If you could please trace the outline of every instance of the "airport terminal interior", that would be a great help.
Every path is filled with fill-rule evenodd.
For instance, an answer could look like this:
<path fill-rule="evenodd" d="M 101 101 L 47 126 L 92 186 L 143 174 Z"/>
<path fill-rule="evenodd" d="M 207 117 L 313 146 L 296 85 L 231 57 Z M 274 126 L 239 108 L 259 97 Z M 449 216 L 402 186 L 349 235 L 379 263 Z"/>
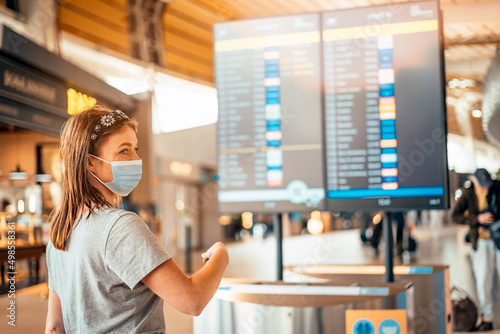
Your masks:
<path fill-rule="evenodd" d="M 212 265 L 205 252 L 220 240 L 228 250 L 229 262 L 214 296 L 199 315 L 187 315 L 165 301 L 163 311 L 166 334 L 321 334 L 447 334 L 477 331 L 500 334 L 500 31 L 500 0 L 0 0 L 0 333 L 43 333 L 48 322 L 49 296 L 64 287 L 49 286 L 48 253 L 55 214 L 68 200 L 67 173 L 60 152 L 63 125 L 98 104 L 111 110 L 91 126 L 86 151 L 101 133 L 101 127 L 111 128 L 126 118 L 137 120 L 138 155 L 142 161 L 142 177 L 116 205 L 135 214 L 188 277 Z M 61 304 L 64 326 L 86 334 L 94 324 L 87 313 L 78 315 L 88 327 L 75 329 L 68 314 L 85 304 L 81 293 Z M 118 195 L 111 184 L 119 181 L 119 163 L 112 165 L 114 178 L 98 186 Z M 83 284 L 102 289 L 100 276 Z M 102 332 L 124 333 L 129 330 L 110 326 Z M 103 319 L 103 329 L 117 319 Z"/>

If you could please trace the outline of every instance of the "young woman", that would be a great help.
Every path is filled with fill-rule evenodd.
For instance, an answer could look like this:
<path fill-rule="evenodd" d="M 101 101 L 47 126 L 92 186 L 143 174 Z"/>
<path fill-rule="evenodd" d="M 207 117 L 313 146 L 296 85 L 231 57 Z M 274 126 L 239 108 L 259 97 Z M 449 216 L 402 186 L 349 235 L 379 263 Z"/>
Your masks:
<path fill-rule="evenodd" d="M 45 333 L 164 333 L 163 300 L 180 311 L 192 315 L 199 315 L 215 293 L 229 260 L 223 243 L 216 243 L 202 256 L 205 263 L 204 267 L 189 278 L 183 273 L 140 218 L 133 213 L 116 208 L 122 196 L 128 195 L 139 182 L 142 172 L 142 162 L 137 154 L 136 122 L 120 111 L 113 111 L 97 105 L 70 118 L 63 127 L 60 143 L 60 153 L 63 163 L 63 198 L 59 209 L 53 214 L 50 232 L 51 241 L 47 246 L 47 263 L 49 274 L 49 305 Z"/>

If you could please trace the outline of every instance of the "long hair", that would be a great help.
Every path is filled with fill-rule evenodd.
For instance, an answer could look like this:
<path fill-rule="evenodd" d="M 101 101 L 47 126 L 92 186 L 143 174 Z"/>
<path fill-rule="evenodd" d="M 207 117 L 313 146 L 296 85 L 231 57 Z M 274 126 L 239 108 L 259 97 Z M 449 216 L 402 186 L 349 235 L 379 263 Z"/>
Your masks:
<path fill-rule="evenodd" d="M 75 222 L 80 210 L 85 207 L 89 208 L 87 218 L 98 207 L 112 207 L 114 204 L 108 202 L 100 191 L 91 184 L 88 171 L 88 153 L 99 156 L 99 148 L 107 136 L 127 125 L 137 131 L 137 122 L 133 119 L 118 122 L 101 134 L 95 141 L 90 141 L 93 130 L 102 117 L 113 111 L 97 103 L 92 107 L 78 114 L 74 115 L 66 121 L 62 128 L 59 149 L 59 153 L 63 164 L 62 179 L 63 194 L 61 204 L 51 215 L 50 237 L 55 248 L 63 251 L 67 249 L 67 244 L 72 230 L 76 227 Z"/>

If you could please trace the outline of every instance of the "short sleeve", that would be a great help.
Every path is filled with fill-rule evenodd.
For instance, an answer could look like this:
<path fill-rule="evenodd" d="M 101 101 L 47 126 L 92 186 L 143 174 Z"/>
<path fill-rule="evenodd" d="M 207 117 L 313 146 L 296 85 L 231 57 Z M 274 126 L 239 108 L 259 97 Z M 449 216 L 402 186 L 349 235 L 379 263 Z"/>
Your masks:
<path fill-rule="evenodd" d="M 49 290 L 54 291 L 55 291 L 55 287 L 53 282 L 54 280 L 51 274 L 52 273 L 51 268 L 51 263 L 52 259 L 51 258 L 54 248 L 51 241 L 50 240 L 47 244 L 46 249 L 46 260 L 48 275 L 47 276 Z"/>
<path fill-rule="evenodd" d="M 119 218 L 111 228 L 107 240 L 105 250 L 105 260 L 109 268 L 132 290 L 141 280 L 158 266 L 171 258 L 171 257 L 161 245 L 158 240 L 149 229 L 142 219 L 135 214 L 129 212 Z"/>

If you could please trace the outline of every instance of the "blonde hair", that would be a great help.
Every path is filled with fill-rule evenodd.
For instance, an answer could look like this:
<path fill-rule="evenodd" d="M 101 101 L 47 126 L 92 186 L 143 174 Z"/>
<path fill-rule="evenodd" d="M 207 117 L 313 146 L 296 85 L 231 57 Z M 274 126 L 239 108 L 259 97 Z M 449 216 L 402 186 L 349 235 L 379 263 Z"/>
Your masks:
<path fill-rule="evenodd" d="M 87 156 L 89 153 L 98 156 L 100 147 L 104 140 L 111 134 L 127 125 L 137 131 L 137 122 L 133 119 L 124 119 L 100 134 L 96 140 L 91 140 L 92 132 L 101 118 L 113 111 L 97 103 L 92 107 L 78 114 L 74 115 L 66 121 L 62 128 L 59 149 L 59 153 L 63 164 L 62 181 L 63 194 L 61 204 L 51 215 L 50 238 L 56 249 L 66 250 L 68 240 L 82 205 L 88 208 L 88 218 L 95 208 L 103 206 L 114 206 L 107 201 L 101 192 L 91 184 L 88 171 L 88 160 Z M 117 196 L 119 203 L 122 197 Z"/>

